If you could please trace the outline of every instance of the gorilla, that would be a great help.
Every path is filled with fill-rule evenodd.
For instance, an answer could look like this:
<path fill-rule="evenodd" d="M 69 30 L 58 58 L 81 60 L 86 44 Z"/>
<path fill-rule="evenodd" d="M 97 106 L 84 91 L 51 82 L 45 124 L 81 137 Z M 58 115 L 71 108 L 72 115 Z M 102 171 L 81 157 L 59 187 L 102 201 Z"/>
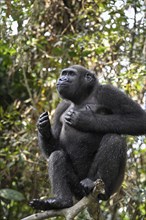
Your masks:
<path fill-rule="evenodd" d="M 53 197 L 45 200 L 35 199 L 30 202 L 31 206 L 36 209 L 43 210 L 57 209 L 66 208 L 72 206 L 74 197 L 78 200 L 87 195 L 94 189 L 94 181 L 101 179 L 105 185 L 105 193 L 98 194 L 98 200 L 108 200 L 111 195 L 117 191 L 123 181 L 126 162 L 126 142 L 122 134 L 137 135 L 141 135 L 146 134 L 146 112 L 136 103 L 130 98 L 118 89 L 110 85 L 101 85 L 93 72 L 79 65 L 74 65 L 62 70 L 61 74 L 57 82 L 57 89 L 60 96 L 63 100 L 58 106 L 55 113 L 52 127 L 47 112 L 42 113 L 39 118 L 37 124 L 39 145 L 48 162 L 49 172 L 49 176 Z"/>

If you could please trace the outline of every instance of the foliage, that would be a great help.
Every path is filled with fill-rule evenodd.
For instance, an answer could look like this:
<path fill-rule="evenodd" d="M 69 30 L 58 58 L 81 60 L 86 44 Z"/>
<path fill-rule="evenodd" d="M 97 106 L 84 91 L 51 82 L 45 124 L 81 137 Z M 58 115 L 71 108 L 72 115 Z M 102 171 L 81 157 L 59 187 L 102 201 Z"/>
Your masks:
<path fill-rule="evenodd" d="M 55 83 L 59 73 L 62 68 L 72 64 L 81 64 L 95 71 L 101 83 L 111 83 L 119 87 L 141 104 L 144 102 L 144 93 L 146 90 L 146 73 L 145 64 L 146 32 L 144 25 L 145 8 L 142 0 L 109 1 L 101 0 L 81 0 L 77 1 L 71 0 L 51 0 L 24 0 L 4 0 L 0 2 L 0 28 L 1 32 L 0 49 L 0 133 L 0 165 L 1 169 L 0 184 L 0 199 L 0 219 L 20 219 L 34 211 L 27 204 L 33 197 L 49 196 L 49 186 L 45 161 L 40 154 L 37 145 L 36 130 L 35 126 L 38 116 L 42 111 L 46 110 L 50 112 L 50 117 L 52 117 L 55 108 L 59 101 L 56 91 Z M 127 170 L 122 190 L 108 202 L 102 204 L 102 208 L 106 219 L 126 220 L 137 219 L 144 219 L 145 211 L 145 197 L 144 197 L 146 181 L 145 179 L 146 141 L 145 137 L 133 137 L 129 136 L 127 139 L 128 143 L 128 159 Z M 84 212 L 78 219 L 86 219 Z M 11 196 L 9 190 L 13 190 L 14 197 Z M 6 192 L 5 197 L 1 192 Z M 26 200 L 22 200 L 23 196 Z"/>

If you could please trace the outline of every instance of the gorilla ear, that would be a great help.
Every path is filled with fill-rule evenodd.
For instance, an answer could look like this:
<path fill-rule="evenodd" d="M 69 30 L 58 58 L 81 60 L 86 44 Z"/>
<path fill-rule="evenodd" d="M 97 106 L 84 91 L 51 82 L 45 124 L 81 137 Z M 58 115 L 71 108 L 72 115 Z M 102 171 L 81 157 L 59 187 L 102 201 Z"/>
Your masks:
<path fill-rule="evenodd" d="M 95 75 L 94 74 L 86 73 L 85 75 L 85 79 L 89 82 L 93 81 L 94 79 L 95 81 Z"/>

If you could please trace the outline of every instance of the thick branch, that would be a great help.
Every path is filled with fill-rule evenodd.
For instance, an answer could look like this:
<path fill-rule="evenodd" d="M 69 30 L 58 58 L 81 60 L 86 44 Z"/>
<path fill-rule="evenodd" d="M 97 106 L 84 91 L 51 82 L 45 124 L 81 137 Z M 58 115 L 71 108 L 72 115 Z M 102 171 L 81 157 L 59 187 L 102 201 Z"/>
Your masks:
<path fill-rule="evenodd" d="M 24 220 L 42 220 L 51 217 L 60 216 L 64 216 L 66 220 L 73 220 L 75 216 L 87 207 L 89 212 L 89 213 L 93 219 L 94 220 L 102 220 L 99 204 L 97 201 L 97 195 L 100 193 L 104 193 L 104 185 L 102 181 L 103 180 L 98 180 L 95 182 L 95 186 L 93 192 L 88 196 L 83 198 L 77 203 L 73 206 L 72 207 L 58 210 L 52 210 L 34 214 L 25 218 L 21 219 Z"/>

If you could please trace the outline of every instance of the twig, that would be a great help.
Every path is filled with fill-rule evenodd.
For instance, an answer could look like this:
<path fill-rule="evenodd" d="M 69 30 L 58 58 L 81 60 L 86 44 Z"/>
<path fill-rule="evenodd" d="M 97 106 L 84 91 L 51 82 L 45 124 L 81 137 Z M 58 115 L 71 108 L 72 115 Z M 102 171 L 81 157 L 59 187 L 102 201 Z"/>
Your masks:
<path fill-rule="evenodd" d="M 33 97 L 29 86 L 27 76 L 26 78 L 25 67 L 24 69 L 23 67 L 22 72 L 24 79 L 25 86 L 29 95 L 32 105 L 35 110 L 37 110 L 37 108 L 33 99 Z M 38 114 L 38 112 L 36 111 L 37 116 Z"/>

